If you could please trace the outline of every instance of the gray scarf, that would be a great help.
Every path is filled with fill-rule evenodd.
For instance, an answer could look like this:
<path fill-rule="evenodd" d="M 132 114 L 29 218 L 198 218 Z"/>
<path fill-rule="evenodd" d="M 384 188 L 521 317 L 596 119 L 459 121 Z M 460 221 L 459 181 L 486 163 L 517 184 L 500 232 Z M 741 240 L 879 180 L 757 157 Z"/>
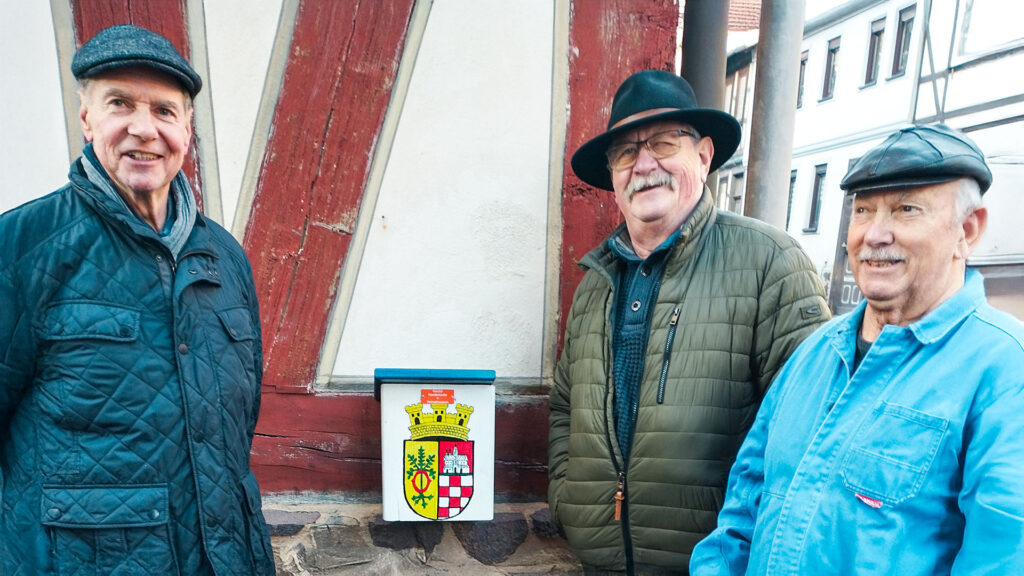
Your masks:
<path fill-rule="evenodd" d="M 171 229 L 167 235 L 158 235 L 160 240 L 170 251 L 176 261 L 195 223 L 197 210 L 194 196 L 190 186 L 183 172 L 180 169 L 171 183 L 170 192 L 173 196 L 174 218 Z M 82 162 L 87 178 L 95 186 L 113 199 L 129 213 L 137 217 L 114 187 L 105 170 L 99 168 L 93 160 L 95 155 L 88 150 L 82 155 L 90 160 Z"/>

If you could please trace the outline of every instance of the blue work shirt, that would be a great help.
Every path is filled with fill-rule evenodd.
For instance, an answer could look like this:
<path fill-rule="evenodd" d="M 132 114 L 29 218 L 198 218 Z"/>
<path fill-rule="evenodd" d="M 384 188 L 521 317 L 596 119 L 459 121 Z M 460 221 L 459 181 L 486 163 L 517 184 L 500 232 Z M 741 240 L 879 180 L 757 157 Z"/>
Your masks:
<path fill-rule="evenodd" d="M 981 273 L 969 269 L 964 288 L 923 318 L 907 327 L 886 326 L 852 375 L 856 335 L 864 315 L 865 305 L 825 325 L 806 340 L 791 357 L 772 386 L 731 470 L 725 503 L 716 530 L 695 548 L 691 561 L 691 575 L 796 575 L 861 574 L 910 576 L 940 574 L 1024 574 L 1024 324 L 986 304 Z"/>

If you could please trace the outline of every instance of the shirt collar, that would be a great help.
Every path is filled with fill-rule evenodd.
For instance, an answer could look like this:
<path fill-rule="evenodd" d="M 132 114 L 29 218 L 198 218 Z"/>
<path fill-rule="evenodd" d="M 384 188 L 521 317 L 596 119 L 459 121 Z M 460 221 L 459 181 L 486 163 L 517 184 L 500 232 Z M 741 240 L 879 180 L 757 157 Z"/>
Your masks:
<path fill-rule="evenodd" d="M 963 287 L 952 296 L 920 319 L 905 327 L 888 325 L 883 328 L 883 333 L 907 329 L 921 344 L 930 344 L 943 338 L 969 315 L 974 312 L 985 299 L 984 279 L 981 273 L 974 269 L 967 269 Z M 856 308 L 845 316 L 835 325 L 832 335 L 835 346 L 842 352 L 848 352 L 852 355 L 855 334 L 862 323 L 867 301 L 863 300 Z"/>
<path fill-rule="evenodd" d="M 637 263 L 646 260 L 641 258 L 636 254 L 631 242 L 625 224 L 621 224 L 609 237 L 607 241 L 609 250 L 621 260 L 628 263 L 632 262 Z M 647 259 L 660 259 L 671 250 L 680 237 L 681 229 L 677 230 L 652 251 Z"/>
<path fill-rule="evenodd" d="M 974 269 L 967 269 L 963 287 L 952 296 L 922 318 L 907 327 L 918 340 L 925 344 L 934 342 L 941 339 L 967 316 L 971 314 L 985 298 L 984 279 L 981 273 Z"/>

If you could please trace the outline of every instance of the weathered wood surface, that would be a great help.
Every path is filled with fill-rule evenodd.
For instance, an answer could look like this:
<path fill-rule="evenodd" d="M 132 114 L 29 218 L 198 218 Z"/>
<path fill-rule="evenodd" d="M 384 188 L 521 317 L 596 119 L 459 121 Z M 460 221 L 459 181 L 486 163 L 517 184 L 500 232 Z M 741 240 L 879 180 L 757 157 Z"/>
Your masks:
<path fill-rule="evenodd" d="M 306 0 L 299 7 L 283 82 L 243 244 L 252 261 L 260 297 L 265 359 L 265 384 L 281 392 L 311 392 L 342 267 L 352 237 L 378 135 L 383 122 L 408 29 L 413 0 L 323 2 Z"/>
<path fill-rule="evenodd" d="M 569 109 L 565 151 L 562 202 L 562 245 L 560 279 L 559 349 L 574 291 L 583 274 L 577 264 L 582 257 L 601 242 L 621 221 L 612 193 L 594 188 L 580 181 L 571 170 L 571 156 L 583 143 L 605 131 L 614 93 L 623 80 L 636 71 L 648 68 L 674 70 L 676 33 L 679 16 L 679 4 L 672 0 L 576 0 L 572 6 L 569 49 Z"/>
<path fill-rule="evenodd" d="M 318 396 L 291 394 L 266 394 L 263 400 L 260 421 L 252 452 L 252 465 L 264 491 L 285 493 L 307 491 L 345 493 L 351 497 L 375 498 L 381 492 L 380 404 L 369 395 Z M 534 500 L 546 494 L 546 463 L 548 404 L 545 396 L 499 398 L 495 415 L 495 491 L 503 500 Z"/>

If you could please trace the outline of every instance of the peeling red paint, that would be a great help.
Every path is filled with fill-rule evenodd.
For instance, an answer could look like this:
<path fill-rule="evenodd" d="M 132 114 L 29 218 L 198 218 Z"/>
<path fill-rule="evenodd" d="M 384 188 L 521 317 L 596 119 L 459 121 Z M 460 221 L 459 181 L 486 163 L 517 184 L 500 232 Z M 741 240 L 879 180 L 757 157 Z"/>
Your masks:
<path fill-rule="evenodd" d="M 674 69 L 679 6 L 673 0 L 575 0 L 572 5 L 569 50 L 569 110 L 564 165 L 562 209 L 562 249 L 560 281 L 559 349 L 574 291 L 583 274 L 577 265 L 579 259 L 603 240 L 621 220 L 611 192 L 595 189 L 581 182 L 572 171 L 570 164 L 571 156 L 581 144 L 605 130 L 614 93 L 623 80 L 632 73 L 645 68 Z"/>
<path fill-rule="evenodd" d="M 413 0 L 395 0 L 384 2 L 321 2 L 308 0 L 300 3 L 283 81 L 244 243 L 251 259 L 261 299 L 266 361 L 265 384 L 280 392 L 311 393 L 341 267 L 351 240 L 351 233 L 361 202 L 373 152 L 383 121 L 408 28 Z"/>

